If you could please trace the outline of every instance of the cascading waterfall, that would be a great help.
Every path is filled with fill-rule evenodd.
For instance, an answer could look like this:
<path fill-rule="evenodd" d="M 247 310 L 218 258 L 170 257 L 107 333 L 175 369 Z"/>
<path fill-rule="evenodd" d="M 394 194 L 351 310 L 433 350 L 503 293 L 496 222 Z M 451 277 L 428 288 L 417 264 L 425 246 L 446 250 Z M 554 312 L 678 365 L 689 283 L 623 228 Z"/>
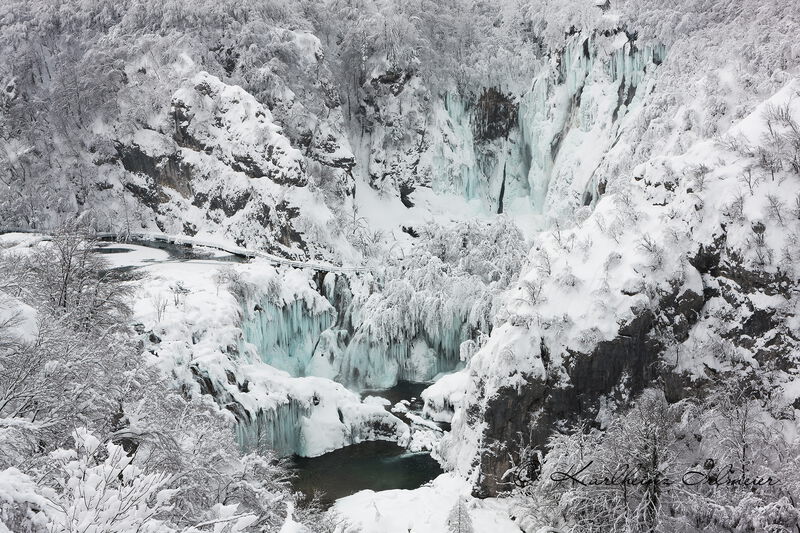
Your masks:
<path fill-rule="evenodd" d="M 268 449 L 274 450 L 278 455 L 289 455 L 293 453 L 304 455 L 299 445 L 301 439 L 302 419 L 309 414 L 309 409 L 296 401 L 289 399 L 286 403 L 280 404 L 271 409 L 259 409 L 248 421 L 240 421 L 236 425 L 236 435 L 240 446 L 245 452 L 262 451 Z"/>
<path fill-rule="evenodd" d="M 436 335 L 421 334 L 410 340 L 383 340 L 370 333 L 368 328 L 359 329 L 346 346 L 339 346 L 339 380 L 354 388 L 387 388 L 393 386 L 399 380 L 420 382 L 432 380 L 438 374 L 455 370 L 460 363 L 460 344 L 468 338 L 465 325 L 457 324 L 454 316 L 454 326 Z"/>
<path fill-rule="evenodd" d="M 434 145 L 432 173 L 433 177 L 432 186 L 436 192 L 456 193 L 468 200 L 479 200 L 487 213 L 497 213 L 505 195 L 511 198 L 528 196 L 526 175 L 521 162 L 526 159 L 519 154 L 519 144 L 513 131 L 510 136 L 481 141 L 477 140 L 474 133 L 475 109 L 470 101 L 453 92 L 446 92 L 441 99 L 441 108 L 437 114 L 441 138 Z"/>
<path fill-rule="evenodd" d="M 460 345 L 469 335 L 465 317 L 452 316 L 449 327 L 428 331 L 422 327 L 387 338 L 373 331 L 361 315 L 363 311 L 350 298 L 334 297 L 333 283 L 326 280 L 326 296 L 341 310 L 331 306 L 322 312 L 313 312 L 302 299 L 279 306 L 264 299 L 251 311 L 247 310 L 242 325 L 243 341 L 253 345 L 263 362 L 285 371 L 296 377 L 305 376 L 326 377 L 357 389 L 390 387 L 399 380 L 420 381 L 430 380 L 439 373 L 451 371 L 459 364 Z"/>
<path fill-rule="evenodd" d="M 645 76 L 648 66 L 661 64 L 667 52 L 665 45 L 649 44 L 638 47 L 621 33 L 616 35 L 616 48 L 606 56 L 598 57 L 595 34 L 585 37 L 578 35 L 572 38 L 560 55 L 556 72 L 542 72 L 534 81 L 532 88 L 521 97 L 519 110 L 520 153 L 528 158 L 523 164 L 527 169 L 527 180 L 530 186 L 530 202 L 532 211 L 544 214 L 555 175 L 557 159 L 566 138 L 572 130 L 587 132 L 598 124 L 598 110 L 609 110 L 608 123 L 599 126 L 609 128 L 618 119 L 621 108 L 630 105 L 637 88 Z M 564 172 L 564 178 L 575 182 L 571 189 L 577 195 L 585 188 L 589 176 L 576 176 L 576 165 L 568 162 L 573 167 Z M 616 92 L 600 90 L 585 94 L 584 89 L 590 84 L 607 85 L 616 88 Z M 612 135 L 611 131 L 606 129 L 604 138 L 594 140 L 593 144 L 609 145 Z M 615 102 L 598 102 L 597 98 L 616 98 Z M 595 146 L 590 146 L 588 152 L 597 157 Z M 569 189 L 571 183 L 558 184 Z"/>
<path fill-rule="evenodd" d="M 298 378 L 305 381 L 299 385 L 299 389 L 314 388 L 314 392 L 305 397 L 301 389 L 281 398 L 273 408 L 261 408 L 244 420 L 240 420 L 236 427 L 237 440 L 245 452 L 271 450 L 282 456 L 295 454 L 306 457 L 314 457 L 345 446 L 369 440 L 389 440 L 405 446 L 409 438 L 409 429 L 406 424 L 379 405 L 362 404 L 357 394 L 347 390 L 341 385 L 315 378 Z"/>
<path fill-rule="evenodd" d="M 318 313 L 312 312 L 303 300 L 296 300 L 281 306 L 265 301 L 259 303 L 244 321 L 242 327 L 246 341 L 254 344 L 263 362 L 288 372 L 293 376 L 313 375 L 308 366 L 313 356 L 315 347 L 321 333 L 327 329 L 335 322 L 336 314 L 334 308 Z"/>
<path fill-rule="evenodd" d="M 649 66 L 661 64 L 666 54 L 666 46 L 655 44 L 638 46 L 622 32 L 614 36 L 574 35 L 557 57 L 556 68 L 543 70 L 534 81 L 531 89 L 517 99 L 516 127 L 505 136 L 488 140 L 476 138 L 475 127 L 476 114 L 474 97 L 465 97 L 449 90 L 441 98 L 434 114 L 438 125 L 432 132 L 439 137 L 433 142 L 431 187 L 437 192 L 458 193 L 468 200 L 480 200 L 487 212 L 497 212 L 499 208 L 513 205 L 515 199 L 526 197 L 533 213 L 545 213 L 552 180 L 557 179 L 557 160 L 564 141 L 572 129 L 585 130 L 591 129 L 601 110 L 609 109 L 608 126 L 619 118 L 621 111 L 629 105 Z M 598 85 L 601 90 L 583 93 L 588 85 Z M 610 46 L 614 49 L 606 54 L 597 54 Z M 609 130 L 603 144 L 613 135 Z M 568 168 L 563 174 L 570 177 L 572 173 Z M 608 98 L 607 102 L 597 102 L 599 98 Z M 582 175 L 575 184 L 583 184 Z M 598 44 L 600 38 L 610 41 Z"/>
<path fill-rule="evenodd" d="M 455 192 L 459 193 L 468 200 L 477 199 L 485 200 L 487 195 L 486 186 L 477 160 L 468 104 L 458 95 L 448 91 L 443 98 L 443 108 L 440 119 L 444 123 L 441 128 L 448 133 L 436 145 L 437 150 L 433 157 L 432 175 L 436 177 L 454 176 L 455 181 L 437 179 L 432 184 L 435 192 Z"/>

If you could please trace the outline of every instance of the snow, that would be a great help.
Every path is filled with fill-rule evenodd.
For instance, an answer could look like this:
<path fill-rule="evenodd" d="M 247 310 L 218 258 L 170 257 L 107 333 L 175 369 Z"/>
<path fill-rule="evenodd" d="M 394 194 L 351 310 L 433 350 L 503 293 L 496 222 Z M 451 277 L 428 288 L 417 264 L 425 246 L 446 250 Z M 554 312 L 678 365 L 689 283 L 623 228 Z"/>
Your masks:
<path fill-rule="evenodd" d="M 32 343 L 36 341 L 38 332 L 37 313 L 32 307 L 24 304 L 18 300 L 0 292 L 0 331 L 5 339 L 23 343 Z"/>
<path fill-rule="evenodd" d="M 800 396 L 800 379 L 795 379 L 789 382 L 782 385 L 782 392 L 784 400 L 787 404 L 795 402 Z"/>
<path fill-rule="evenodd" d="M 517 533 L 521 531 L 508 517 L 507 501 L 495 499 L 480 500 L 471 497 L 469 484 L 454 474 L 442 474 L 427 485 L 413 490 L 390 490 L 377 492 L 366 490 L 338 500 L 330 512 L 336 517 L 344 520 L 346 524 L 340 533 L 409 533 L 449 533 L 447 519 L 450 511 L 460 498 L 464 498 L 476 532 L 497 533 Z"/>
<path fill-rule="evenodd" d="M 800 80 L 793 79 L 768 99 L 761 103 L 746 117 L 737 123 L 728 130 L 726 135 L 730 137 L 737 137 L 742 136 L 753 145 L 757 145 L 761 143 L 767 130 L 767 125 L 764 119 L 764 113 L 769 106 L 779 106 L 789 103 L 793 112 L 792 114 L 796 121 L 800 118 L 800 108 L 795 101 L 800 93 Z"/>
<path fill-rule="evenodd" d="M 309 530 L 300 523 L 293 519 L 294 503 L 290 501 L 291 502 L 287 502 L 287 515 L 284 523 L 278 533 L 305 533 Z"/>
<path fill-rule="evenodd" d="M 8 248 L 14 247 L 18 250 L 31 247 L 45 239 L 44 235 L 33 233 L 29 233 L 9 232 L 0 234 L 0 250 Z"/>
<path fill-rule="evenodd" d="M 402 400 L 398 402 L 393 406 L 392 405 L 391 411 L 397 413 L 404 414 L 409 412 L 409 406 L 410 402 L 407 400 Z"/>
<path fill-rule="evenodd" d="M 456 409 L 461 408 L 468 385 L 469 375 L 468 370 L 463 370 L 443 376 L 420 394 L 424 402 L 424 415 L 434 421 L 451 422 Z"/>
<path fill-rule="evenodd" d="M 454 193 L 438 192 L 426 187 L 417 188 L 411 197 L 415 205 L 410 208 L 405 207 L 398 197 L 384 195 L 365 184 L 358 189 L 356 200 L 358 215 L 363 216 L 369 223 L 369 227 L 389 235 L 402 249 L 407 250 L 413 243 L 413 238 L 401 231 L 401 226 L 414 228 L 433 222 L 442 224 L 448 222 L 470 220 L 477 218 L 490 218 L 479 201 L 466 199 L 462 196 Z"/>
<path fill-rule="evenodd" d="M 437 448 L 443 437 L 443 433 L 441 429 L 430 429 L 420 428 L 419 426 L 413 425 L 411 429 L 411 436 L 409 441 L 407 447 L 410 452 L 430 452 L 434 458 L 438 458 Z"/>
<path fill-rule="evenodd" d="M 288 138 L 282 135 L 282 129 L 275 124 L 271 112 L 240 87 L 227 85 L 206 72 L 200 72 L 183 87 L 176 92 L 173 98 L 177 105 L 187 108 L 188 114 L 186 127 L 189 134 L 203 145 L 212 147 L 216 156 L 228 164 L 255 158 L 253 169 L 280 183 L 284 180 L 303 180 L 304 167 L 301 152 L 292 146 Z"/>
<path fill-rule="evenodd" d="M 384 407 L 391 405 L 390 401 L 384 398 L 377 396 L 368 395 L 362 399 L 364 404 L 371 405 L 376 405 Z"/>
<path fill-rule="evenodd" d="M 30 477 L 17 469 L 12 467 L 4 470 L 0 470 L 0 501 L 11 502 L 29 502 L 42 507 L 47 506 L 47 499 L 37 494 L 37 485 Z"/>
<path fill-rule="evenodd" d="M 137 144 L 144 152 L 151 154 L 158 154 L 164 147 L 164 140 L 163 136 L 154 130 L 146 129 L 139 129 L 134 132 L 133 137 L 133 142 Z M 174 147 L 174 144 L 170 143 L 170 147 Z"/>
<path fill-rule="evenodd" d="M 441 428 L 433 422 L 422 417 L 416 414 L 410 412 L 406 414 L 406 418 L 413 424 L 422 428 L 441 432 Z"/>

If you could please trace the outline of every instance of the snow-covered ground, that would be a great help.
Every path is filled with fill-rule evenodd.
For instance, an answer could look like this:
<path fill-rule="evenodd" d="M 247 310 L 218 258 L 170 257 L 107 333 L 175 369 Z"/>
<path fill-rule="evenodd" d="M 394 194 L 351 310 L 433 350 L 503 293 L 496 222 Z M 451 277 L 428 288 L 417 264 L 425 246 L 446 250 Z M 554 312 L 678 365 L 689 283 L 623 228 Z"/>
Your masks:
<path fill-rule="evenodd" d="M 454 474 L 448 473 L 441 475 L 429 484 L 414 490 L 393 490 L 376 492 L 367 490 L 339 500 L 330 512 L 344 521 L 339 531 L 343 533 L 447 533 L 452 531 L 448 524 L 448 516 L 460 498 L 465 502 L 475 533 L 516 533 L 521 531 L 509 517 L 509 505 L 513 500 L 492 498 L 481 500 L 470 497 L 470 485 L 463 479 Z"/>

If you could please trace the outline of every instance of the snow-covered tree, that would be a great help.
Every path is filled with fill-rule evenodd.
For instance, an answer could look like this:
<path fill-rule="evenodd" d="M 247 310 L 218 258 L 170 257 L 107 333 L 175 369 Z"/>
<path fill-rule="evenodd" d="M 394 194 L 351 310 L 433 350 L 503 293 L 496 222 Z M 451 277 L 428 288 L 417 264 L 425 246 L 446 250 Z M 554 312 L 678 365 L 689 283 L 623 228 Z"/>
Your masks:
<path fill-rule="evenodd" d="M 471 518 L 463 497 L 459 497 L 449 513 L 447 521 L 448 533 L 474 533 L 474 529 Z"/>
<path fill-rule="evenodd" d="M 0 289 L 0 478 L 9 482 L 9 490 L 0 489 L 0 522 L 15 531 L 174 531 L 201 531 L 224 527 L 227 531 L 277 529 L 283 521 L 287 502 L 291 500 L 286 467 L 271 455 L 242 457 L 234 438 L 230 419 L 209 398 L 186 399 L 139 350 L 129 326 L 128 280 L 109 271 L 95 253 L 92 242 L 76 231 L 67 235 L 56 235 L 51 242 L 39 242 L 22 254 L 0 252 L 0 271 L 6 274 Z"/>
<path fill-rule="evenodd" d="M 797 443 L 787 438 L 765 402 L 746 397 L 740 384 L 722 388 L 699 405 L 691 402 L 667 403 L 659 390 L 646 390 L 630 410 L 612 417 L 608 427 L 601 431 L 582 426 L 552 437 L 537 480 L 522 490 L 530 498 L 529 517 L 542 526 L 569 526 L 588 532 L 641 531 L 664 532 L 690 532 L 707 529 L 718 531 L 732 530 L 746 532 L 790 530 L 800 524 L 800 511 L 795 504 L 797 485 L 792 476 L 781 477 L 796 464 Z M 765 480 L 757 486 L 737 481 L 744 478 Z"/>
<path fill-rule="evenodd" d="M 459 359 L 461 342 L 470 339 L 477 342 L 481 333 L 488 334 L 493 326 L 491 317 L 499 304 L 497 300 L 502 291 L 514 280 L 524 253 L 524 242 L 518 229 L 508 220 L 501 218 L 491 224 L 473 222 L 449 226 L 430 225 L 420 228 L 419 243 L 410 254 L 393 260 L 385 270 L 382 290 L 369 296 L 364 305 L 365 323 L 361 326 L 377 338 L 407 343 L 420 335 L 439 347 L 445 357 L 455 364 Z"/>

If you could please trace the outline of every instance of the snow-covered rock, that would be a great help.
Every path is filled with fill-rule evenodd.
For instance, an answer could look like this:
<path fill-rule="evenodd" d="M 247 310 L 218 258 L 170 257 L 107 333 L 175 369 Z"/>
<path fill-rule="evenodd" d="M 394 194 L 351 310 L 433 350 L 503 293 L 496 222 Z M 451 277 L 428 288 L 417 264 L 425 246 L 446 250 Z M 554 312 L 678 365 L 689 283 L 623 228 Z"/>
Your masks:
<path fill-rule="evenodd" d="M 554 229 L 541 234 L 519 286 L 508 293 L 503 325 L 495 328 L 488 343 L 474 355 L 462 373 L 467 379 L 465 399 L 452 417 L 453 433 L 441 446 L 451 466 L 475 475 L 480 495 L 503 490 L 509 455 L 519 446 L 518 435 L 523 434 L 529 445 L 542 447 L 554 426 L 579 416 L 590 419 L 601 415 L 602 397 L 623 403 L 656 379 L 666 382 L 668 399 L 681 399 L 701 384 L 713 382 L 717 374 L 735 374 L 758 368 L 763 378 L 779 384 L 794 380 L 790 371 L 800 351 L 791 332 L 798 303 L 793 291 L 798 281 L 793 261 L 799 252 L 793 235 L 799 222 L 788 219 L 789 208 L 784 199 L 800 197 L 800 182 L 790 164 L 772 176 L 758 155 L 770 147 L 764 130 L 767 119 L 775 132 L 800 119 L 797 81 L 792 81 L 730 130 L 723 144 L 705 140 L 679 156 L 660 156 L 632 170 L 634 179 L 614 194 L 604 194 L 587 220 L 569 230 Z M 449 388 L 446 382 L 425 393 L 433 407 L 445 404 Z M 749 172 L 760 175 L 752 190 L 743 190 Z M 783 109 L 784 124 L 772 117 L 775 109 Z M 476 457 L 480 468 L 472 469 Z"/>
<path fill-rule="evenodd" d="M 181 146 L 213 155 L 228 166 L 254 179 L 266 178 L 278 184 L 306 185 L 307 181 L 302 155 L 299 150 L 291 146 L 289 139 L 284 136 L 280 126 L 276 125 L 271 112 L 240 87 L 227 85 L 206 72 L 200 72 L 173 95 L 171 106 L 175 125 L 174 139 Z"/>

